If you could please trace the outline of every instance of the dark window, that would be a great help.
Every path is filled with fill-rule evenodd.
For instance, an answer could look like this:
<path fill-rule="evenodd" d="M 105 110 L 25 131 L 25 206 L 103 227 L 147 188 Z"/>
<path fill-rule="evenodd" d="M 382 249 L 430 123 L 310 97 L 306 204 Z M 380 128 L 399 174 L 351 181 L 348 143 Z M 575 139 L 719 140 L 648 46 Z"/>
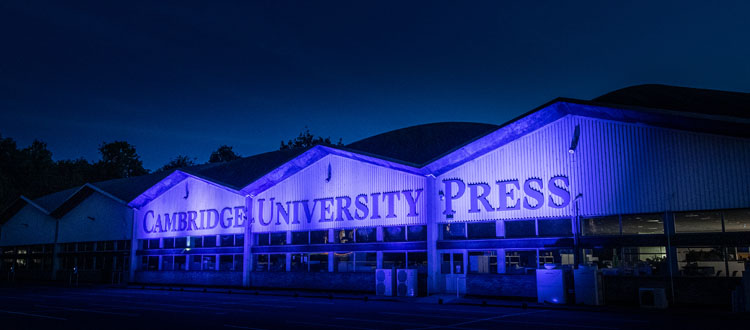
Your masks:
<path fill-rule="evenodd" d="M 203 247 L 216 247 L 217 239 L 215 235 L 211 235 L 209 236 L 204 236 L 203 239 Z"/>
<path fill-rule="evenodd" d="M 310 272 L 328 272 L 328 253 L 310 253 L 309 256 L 309 264 Z"/>
<path fill-rule="evenodd" d="M 352 229 L 342 229 L 338 230 L 334 230 L 334 234 L 335 242 L 338 243 L 354 243 L 354 230 Z"/>
<path fill-rule="evenodd" d="M 516 220 L 512 221 L 504 221 L 505 229 L 505 238 L 515 238 L 534 237 L 536 236 L 535 221 L 533 220 Z"/>
<path fill-rule="evenodd" d="M 511 274 L 526 274 L 533 273 L 537 267 L 537 256 L 536 251 L 532 250 L 522 250 L 518 251 L 506 250 L 505 260 L 506 268 L 506 273 Z"/>
<path fill-rule="evenodd" d="M 198 237 L 192 236 L 193 237 L 189 237 L 189 247 L 194 248 L 202 248 L 203 246 L 203 239 L 202 237 Z"/>
<path fill-rule="evenodd" d="M 151 271 L 155 271 L 158 270 L 159 264 L 159 257 L 157 256 L 148 256 L 147 266 L 147 270 Z M 83 270 L 88 269 L 89 269 L 90 265 L 93 261 L 94 260 L 87 260 L 86 258 L 82 258 L 86 261 L 84 261 L 84 265 L 80 265 L 79 269 Z"/>
<path fill-rule="evenodd" d="M 175 239 L 173 238 L 164 238 L 163 240 L 163 244 L 165 249 L 170 249 L 174 248 L 175 243 Z"/>
<path fill-rule="evenodd" d="M 286 271 L 286 255 L 284 254 L 271 254 L 270 257 L 270 271 L 273 272 L 282 272 Z"/>
<path fill-rule="evenodd" d="M 354 271 L 354 256 L 353 252 L 334 252 L 334 272 L 350 272 Z"/>
<path fill-rule="evenodd" d="M 722 232 L 722 227 L 721 212 L 685 212 L 683 213 L 676 213 L 674 217 L 675 227 L 675 232 L 680 233 L 714 232 Z"/>
<path fill-rule="evenodd" d="M 545 264 L 553 264 L 557 266 L 562 265 L 574 265 L 574 250 L 570 249 L 545 249 L 539 251 L 539 268 L 543 268 Z"/>
<path fill-rule="evenodd" d="M 129 240 L 123 240 L 118 242 L 118 249 L 121 250 L 130 250 L 131 246 L 131 241 Z"/>
<path fill-rule="evenodd" d="M 174 257 L 172 256 L 162 256 L 162 271 L 172 271 L 173 269 L 174 261 Z"/>
<path fill-rule="evenodd" d="M 414 226 L 407 226 L 407 240 L 410 241 L 426 241 L 427 239 L 427 226 L 423 225 L 418 225 Z"/>
<path fill-rule="evenodd" d="M 355 252 L 355 272 L 374 272 L 377 267 L 377 252 Z"/>
<path fill-rule="evenodd" d="M 572 223 L 570 218 L 563 218 L 559 219 L 542 219 L 538 220 L 538 224 L 539 236 L 546 237 L 551 237 L 572 236 Z"/>
<path fill-rule="evenodd" d="M 148 239 L 147 242 L 148 249 L 158 249 L 160 248 L 159 243 L 159 239 Z M 79 251 L 91 251 L 87 249 L 87 245 L 85 244 L 79 244 Z M 83 246 L 84 250 L 80 250 Z"/>
<path fill-rule="evenodd" d="M 243 260 L 244 256 L 241 254 L 235 254 L 234 257 L 234 271 L 243 271 Z"/>
<path fill-rule="evenodd" d="M 229 271 L 233 270 L 233 255 L 229 254 L 231 255 L 220 255 L 219 258 L 219 270 L 224 271 Z"/>
<path fill-rule="evenodd" d="M 105 250 L 108 251 L 114 251 L 115 249 L 115 241 L 106 241 L 105 244 Z"/>
<path fill-rule="evenodd" d="M 474 223 L 467 223 L 467 233 L 469 239 L 483 239 L 496 238 L 496 222 L 492 222 Z"/>
<path fill-rule="evenodd" d="M 223 247 L 229 247 L 234 246 L 234 235 L 220 235 L 220 246 Z M 226 269 L 229 270 L 232 268 L 230 266 L 230 269 Z M 228 263 L 231 264 L 231 261 Z"/>
<path fill-rule="evenodd" d="M 585 218 L 581 219 L 582 233 L 585 236 L 616 235 L 620 235 L 620 229 L 619 216 L 615 215 L 614 216 L 594 217 Z"/>
<path fill-rule="evenodd" d="M 270 234 L 266 233 L 261 233 L 263 234 L 256 234 L 255 239 L 255 245 L 260 246 L 265 246 L 269 245 L 270 239 L 269 241 Z"/>
<path fill-rule="evenodd" d="M 266 272 L 268 271 L 269 259 L 269 255 L 267 254 L 255 254 L 253 260 L 254 258 L 254 264 L 253 271 L 260 272 Z"/>
<path fill-rule="evenodd" d="M 202 270 L 207 270 L 211 271 L 216 270 L 216 255 L 203 255 L 203 257 L 202 262 L 203 260 Z"/>
<path fill-rule="evenodd" d="M 466 240 L 466 223 L 452 223 L 450 224 L 445 224 L 442 226 L 443 230 L 443 240 Z"/>
<path fill-rule="evenodd" d="M 419 273 L 427 273 L 427 252 L 408 252 L 407 254 L 408 268 L 413 269 L 417 269 Z"/>
<path fill-rule="evenodd" d="M 327 244 L 328 242 L 328 231 L 326 230 L 319 230 L 317 231 L 310 231 L 310 244 Z"/>
<path fill-rule="evenodd" d="M 290 270 L 293 272 L 304 272 L 308 271 L 308 256 L 305 254 L 291 254 Z"/>
<path fill-rule="evenodd" d="M 390 227 L 383 227 L 383 242 L 401 242 L 406 241 L 405 228 L 404 226 L 394 226 Z"/>
<path fill-rule="evenodd" d="M 497 255 L 496 251 L 468 251 L 468 273 L 482 273 L 486 274 L 488 273 L 493 274 L 497 273 Z"/>
<path fill-rule="evenodd" d="M 201 270 L 202 256 L 200 255 L 191 255 L 190 258 L 190 270 L 198 271 Z"/>
<path fill-rule="evenodd" d="M 295 245 L 304 245 L 309 244 L 309 232 L 307 231 L 300 231 L 296 232 L 292 232 L 292 244 Z"/>
<path fill-rule="evenodd" d="M 357 228 L 356 231 L 356 242 L 359 243 L 367 243 L 376 242 L 377 240 L 377 232 L 376 228 L 372 227 L 368 227 L 370 228 Z"/>
<path fill-rule="evenodd" d="M 175 238 L 175 248 L 186 248 L 187 246 L 187 237 L 177 237 L 179 238 Z"/>
<path fill-rule="evenodd" d="M 287 237 L 286 232 L 278 232 L 274 233 L 270 234 L 271 245 L 286 245 L 287 241 Z"/>
<path fill-rule="evenodd" d="M 184 256 L 175 256 L 174 259 L 174 270 L 178 270 L 182 271 L 187 270 L 187 265 L 186 256 L 182 255 Z"/>
<path fill-rule="evenodd" d="M 406 252 L 383 252 L 383 269 L 399 269 L 406 268 Z"/>
<path fill-rule="evenodd" d="M 622 234 L 625 235 L 650 234 L 664 234 L 664 227 L 663 214 L 656 214 L 645 214 L 623 215 L 622 218 Z"/>
<path fill-rule="evenodd" d="M 244 246 L 244 234 L 239 234 L 235 235 L 235 246 L 245 247 Z"/>
<path fill-rule="evenodd" d="M 105 251 L 105 246 L 104 241 L 100 241 L 96 242 L 96 251 Z M 41 253 L 41 248 L 40 250 L 36 250 L 37 247 L 42 248 L 39 246 L 31 246 L 30 249 L 31 249 L 31 253 Z"/>

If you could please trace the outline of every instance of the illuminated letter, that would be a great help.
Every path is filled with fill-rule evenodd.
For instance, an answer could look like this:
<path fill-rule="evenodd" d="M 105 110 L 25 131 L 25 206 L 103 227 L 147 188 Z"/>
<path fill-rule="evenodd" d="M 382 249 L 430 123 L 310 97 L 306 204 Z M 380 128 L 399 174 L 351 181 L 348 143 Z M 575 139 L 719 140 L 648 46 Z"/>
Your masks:
<path fill-rule="evenodd" d="M 244 227 L 245 225 L 245 220 L 244 218 L 246 213 L 245 211 L 245 207 L 243 206 L 237 206 L 235 207 L 234 208 L 234 218 L 235 220 L 234 227 Z"/>
<path fill-rule="evenodd" d="M 369 213 L 369 209 L 366 203 L 367 203 L 367 195 L 365 194 L 359 194 L 355 199 L 355 205 L 357 209 L 355 212 L 354 216 L 357 220 L 361 220 L 366 219 Z M 359 211 L 361 211 L 362 215 L 359 214 Z"/>
<path fill-rule="evenodd" d="M 174 231 L 180 230 L 178 231 L 184 231 L 187 227 L 187 223 L 188 213 L 193 212 L 191 213 L 195 213 L 195 211 L 188 211 L 187 213 L 183 212 L 179 213 L 179 220 L 176 225 L 175 224 Z"/>
<path fill-rule="evenodd" d="M 269 219 L 268 222 L 264 222 L 263 206 L 265 199 L 258 199 L 258 220 L 261 225 L 266 226 L 270 225 L 273 219 Z M 271 211 L 271 216 L 272 218 L 273 204 L 273 197 L 271 200 L 271 206 L 272 204 Z"/>
<path fill-rule="evenodd" d="M 174 212 L 171 218 L 169 214 L 167 213 L 164 214 L 163 223 L 163 232 L 167 232 L 173 229 L 178 217 L 179 212 Z"/>
<path fill-rule="evenodd" d="M 347 196 L 342 196 L 344 197 L 336 197 L 337 209 L 337 215 L 335 220 L 338 221 L 343 221 L 342 214 L 343 212 L 346 216 L 346 220 L 353 220 L 353 218 L 349 210 L 349 208 L 351 205 L 351 198 Z"/>
<path fill-rule="evenodd" d="M 538 209 L 542 207 L 544 202 L 544 195 L 542 192 L 543 187 L 543 183 L 541 179 L 535 178 L 531 178 L 526 180 L 524 186 L 524 192 L 526 196 L 523 204 L 526 209 L 534 210 Z M 532 197 L 536 202 L 533 207 L 529 201 L 529 197 Z M 538 188 L 531 185 L 536 181 Z"/>
<path fill-rule="evenodd" d="M 155 225 L 154 228 L 154 232 L 164 232 L 162 225 L 162 222 L 161 217 L 159 214 L 156 219 Z"/>
<path fill-rule="evenodd" d="M 379 214 L 379 201 L 378 196 L 379 198 L 380 193 L 373 193 L 371 194 L 372 200 L 372 215 L 369 219 L 379 219 L 381 218 Z"/>
<path fill-rule="evenodd" d="M 233 218 L 231 215 L 233 210 L 229 207 L 224 207 L 226 208 L 223 208 L 220 215 L 220 219 L 219 223 L 220 223 L 222 228 L 227 228 L 231 227 Z M 230 216 L 226 217 L 224 213 L 229 212 Z"/>
<path fill-rule="evenodd" d="M 277 221 L 276 220 L 277 225 L 280 225 L 280 221 L 282 217 L 283 217 L 286 224 L 289 224 L 289 214 L 291 202 L 286 202 L 287 205 L 286 210 L 283 206 L 282 203 L 277 202 L 276 205 L 277 213 L 276 217 Z"/>
<path fill-rule="evenodd" d="M 149 227 L 147 224 L 147 219 L 149 215 L 150 214 L 152 218 L 154 217 L 154 213 L 151 209 L 144 214 L 143 223 L 143 229 L 145 233 L 150 233 L 154 231 L 154 227 L 152 225 L 150 230 Z"/>
<path fill-rule="evenodd" d="M 188 217 L 187 222 L 188 222 L 187 227 L 187 231 L 190 231 L 199 229 L 198 225 L 197 225 L 196 221 L 198 217 L 198 213 L 195 211 L 188 211 L 187 214 Z M 206 215 L 205 214 L 205 210 L 200 210 L 202 216 Z"/>
<path fill-rule="evenodd" d="M 497 210 L 500 211 L 515 210 L 519 210 L 521 206 L 520 200 L 514 197 L 514 192 L 520 188 L 519 182 L 516 178 L 515 180 L 497 181 L 499 188 L 499 200 L 500 204 Z M 508 197 L 513 203 L 512 205 L 508 205 Z M 509 186 L 512 189 L 508 190 Z"/>
<path fill-rule="evenodd" d="M 554 176 L 549 181 L 548 187 L 551 193 L 549 197 L 549 206 L 553 208 L 562 208 L 566 206 L 570 203 L 569 180 L 566 176 Z M 552 195 L 562 198 L 562 202 L 559 204 L 556 203 Z M 558 180 L 563 182 L 564 186 L 558 186 L 556 183 Z"/>
<path fill-rule="evenodd" d="M 495 210 L 487 199 L 491 191 L 490 186 L 486 183 L 478 183 L 474 184 L 469 184 L 470 196 L 470 209 L 467 211 L 470 213 L 476 213 L 480 212 L 478 205 L 480 201 L 485 211 L 490 212 L 495 211 Z M 481 186 L 481 194 L 477 192 Z"/>
<path fill-rule="evenodd" d="M 307 223 L 309 224 L 312 220 L 314 213 L 318 200 L 314 200 L 312 209 L 309 208 L 309 201 L 307 200 L 301 200 L 303 201 L 299 201 L 304 204 L 303 205 L 304 211 L 307 218 Z"/>
<path fill-rule="evenodd" d="M 333 217 L 332 213 L 330 209 L 331 208 L 329 204 L 333 204 L 334 199 L 332 198 L 322 198 L 320 199 L 316 199 L 316 201 L 320 201 L 321 203 L 321 209 L 319 222 L 328 222 L 333 221 Z M 330 217 L 329 216 L 329 212 L 330 214 L 331 212 Z"/>
<path fill-rule="evenodd" d="M 400 192 L 396 191 L 394 192 L 384 192 L 383 194 L 383 198 L 384 202 L 387 198 L 388 204 L 388 214 L 387 212 L 386 218 L 394 218 L 396 217 L 394 209 L 395 207 L 394 197 L 396 197 L 396 199 L 400 200 Z"/>
<path fill-rule="evenodd" d="M 462 180 L 458 179 L 447 179 L 443 180 L 444 184 L 445 196 L 445 211 L 442 213 L 445 215 L 450 215 L 455 213 L 453 208 L 452 201 L 459 198 L 464 194 L 465 190 L 465 185 Z M 457 187 L 457 191 L 455 195 L 453 195 L 453 190 L 452 183 L 456 183 Z"/>
<path fill-rule="evenodd" d="M 207 212 L 207 227 L 203 228 L 205 229 L 212 229 L 218 226 L 219 222 L 220 222 L 219 213 L 216 209 L 208 209 Z M 213 217 L 208 217 L 208 215 L 210 215 L 213 214 Z M 212 218 L 215 220 L 213 223 L 211 222 Z"/>
<path fill-rule="evenodd" d="M 404 195 L 406 200 L 409 207 L 409 211 L 407 215 L 408 217 L 412 217 L 417 216 L 419 215 L 417 211 L 417 202 L 423 190 L 421 189 L 414 190 L 415 193 L 416 191 L 416 196 L 412 195 L 413 190 L 406 190 L 402 191 L 403 195 Z"/>

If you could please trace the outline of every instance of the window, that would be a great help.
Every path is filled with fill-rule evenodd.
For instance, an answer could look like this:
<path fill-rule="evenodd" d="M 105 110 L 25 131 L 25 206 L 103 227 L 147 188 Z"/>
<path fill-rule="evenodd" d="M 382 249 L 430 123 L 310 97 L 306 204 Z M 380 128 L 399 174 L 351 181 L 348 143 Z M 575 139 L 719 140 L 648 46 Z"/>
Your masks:
<path fill-rule="evenodd" d="M 354 230 L 352 229 L 341 229 L 339 230 L 334 230 L 334 233 L 335 243 L 354 243 Z"/>
<path fill-rule="evenodd" d="M 505 260 L 506 268 L 506 273 L 511 274 L 526 274 L 532 272 L 536 269 L 537 265 L 537 254 L 535 250 L 506 250 Z"/>
<path fill-rule="evenodd" d="M 260 246 L 265 246 L 269 245 L 270 239 L 269 241 L 270 234 L 266 233 L 261 233 L 263 234 L 256 234 L 255 239 L 255 245 Z"/>
<path fill-rule="evenodd" d="M 159 239 L 149 239 L 148 241 L 147 239 L 148 245 L 148 249 L 158 249 L 160 248 L 160 244 Z M 79 251 L 92 251 L 90 243 L 83 243 L 79 245 Z M 80 248 L 83 247 L 83 249 Z"/>
<path fill-rule="evenodd" d="M 308 255 L 304 254 L 291 254 L 290 257 L 291 258 L 290 263 L 290 270 L 293 272 L 304 272 L 308 271 Z"/>
<path fill-rule="evenodd" d="M 584 236 L 593 236 L 616 235 L 620 235 L 620 229 L 619 216 L 615 215 L 614 216 L 596 217 L 584 218 L 581 220 L 582 234 Z"/>
<path fill-rule="evenodd" d="M 622 234 L 625 235 L 652 234 L 664 234 L 664 223 L 662 214 L 636 214 L 632 215 L 622 215 Z"/>
<path fill-rule="evenodd" d="M 572 236 L 572 223 L 570 218 L 563 218 L 559 219 L 539 219 L 537 224 L 538 228 L 539 236 L 544 237 L 561 237 Z"/>
<path fill-rule="evenodd" d="M 468 239 L 485 239 L 496 238 L 496 222 L 492 222 L 474 223 L 467 223 L 467 229 Z"/>
<path fill-rule="evenodd" d="M 243 264 L 244 255 L 240 254 L 235 254 L 234 257 L 234 266 L 233 270 L 236 271 L 243 271 L 244 263 Z"/>
<path fill-rule="evenodd" d="M 197 271 L 201 270 L 202 258 L 201 260 L 202 256 L 200 255 L 191 255 L 190 258 L 190 268 L 188 269 Z"/>
<path fill-rule="evenodd" d="M 253 271 L 258 272 L 266 272 L 268 271 L 269 259 L 269 255 L 267 254 L 255 254 L 253 259 L 254 263 Z"/>
<path fill-rule="evenodd" d="M 157 256 L 148 256 L 147 259 L 147 266 L 146 270 L 150 271 L 154 271 L 158 270 L 159 264 L 159 257 Z M 86 260 L 86 258 L 81 258 L 84 260 L 83 265 L 79 265 L 79 270 L 89 269 L 90 265 L 93 261 L 94 260 Z"/>
<path fill-rule="evenodd" d="M 624 274 L 629 275 L 647 276 L 650 275 L 667 275 L 668 271 L 666 261 L 666 248 L 663 246 L 654 246 L 650 247 L 624 247 L 622 255 L 622 263 L 621 267 Z"/>
<path fill-rule="evenodd" d="M 674 215 L 675 229 L 675 233 L 681 233 L 714 232 L 722 232 L 722 220 L 720 212 L 685 212 L 683 213 L 677 213 Z"/>
<path fill-rule="evenodd" d="M 536 226 L 534 220 L 515 220 L 513 221 L 504 221 L 505 231 L 505 238 L 513 238 L 536 237 Z"/>
<path fill-rule="evenodd" d="M 173 270 L 174 261 L 174 257 L 172 256 L 162 256 L 162 271 L 169 271 Z"/>
<path fill-rule="evenodd" d="M 427 273 L 427 252 L 408 252 L 407 255 L 408 268 L 413 269 L 417 269 L 419 273 Z"/>
<path fill-rule="evenodd" d="M 309 266 L 310 272 L 328 272 L 328 253 L 310 253 L 309 256 Z"/>
<path fill-rule="evenodd" d="M 179 237 L 175 239 L 174 247 L 177 248 L 186 248 L 187 246 L 187 237 Z"/>
<path fill-rule="evenodd" d="M 296 232 L 292 232 L 292 244 L 295 245 L 304 245 L 309 244 L 309 232 L 307 231 L 300 231 Z"/>
<path fill-rule="evenodd" d="M 316 231 L 310 231 L 310 244 L 327 244 L 328 242 L 328 230 L 320 230 Z"/>
<path fill-rule="evenodd" d="M 553 264 L 557 266 L 564 265 L 574 265 L 574 251 L 571 249 L 544 249 L 539 251 L 539 268 L 544 268 L 544 264 Z"/>
<path fill-rule="evenodd" d="M 105 251 L 114 251 L 115 249 L 115 241 L 108 241 L 104 242 Z"/>
<path fill-rule="evenodd" d="M 355 252 L 355 272 L 374 272 L 377 267 L 377 252 Z"/>
<path fill-rule="evenodd" d="M 270 234 L 270 245 L 286 245 L 287 241 L 286 232 L 276 232 Z"/>
<path fill-rule="evenodd" d="M 728 261 L 727 265 L 728 267 L 727 276 L 736 277 L 742 277 L 745 270 L 745 265 L 750 262 L 750 247 L 746 246 L 736 246 L 732 247 L 728 247 L 727 251 L 728 251 L 727 257 Z"/>
<path fill-rule="evenodd" d="M 693 247 L 689 248 L 677 248 L 677 258 L 681 276 L 703 277 L 726 276 L 726 265 L 724 259 L 724 253 L 720 247 Z"/>
<path fill-rule="evenodd" d="M 383 252 L 383 269 L 401 269 L 406 268 L 406 254 L 403 252 Z"/>
<path fill-rule="evenodd" d="M 383 227 L 383 242 L 401 242 L 406 241 L 405 228 L 404 226 L 394 226 L 390 227 Z"/>
<path fill-rule="evenodd" d="M 204 236 L 203 239 L 203 247 L 216 247 L 217 239 L 218 238 L 214 235 L 209 235 L 211 236 Z"/>
<path fill-rule="evenodd" d="M 183 256 L 175 256 L 174 259 L 174 270 L 184 271 L 187 270 L 187 265 L 186 256 L 182 255 Z"/>
<path fill-rule="evenodd" d="M 492 274 L 496 274 L 498 266 L 497 265 L 497 251 L 468 251 L 468 271 L 469 273 Z"/>
<path fill-rule="evenodd" d="M 725 231 L 729 232 L 742 231 L 750 231 L 750 209 L 743 209 L 741 210 L 729 210 L 724 212 L 724 219 Z"/>
<path fill-rule="evenodd" d="M 202 237 L 198 237 L 192 236 L 193 237 L 189 237 L 189 247 L 194 248 L 202 248 L 203 246 L 203 239 Z"/>
<path fill-rule="evenodd" d="M 174 238 L 164 238 L 163 241 L 163 247 L 166 249 L 170 249 L 174 248 L 175 240 Z"/>
<path fill-rule="evenodd" d="M 224 271 L 229 271 L 233 270 L 233 266 L 234 264 L 233 262 L 234 256 L 230 254 L 231 255 L 220 255 L 219 258 L 219 270 Z"/>
<path fill-rule="evenodd" d="M 444 224 L 442 234 L 443 232 L 443 240 L 462 240 L 466 239 L 466 223 L 452 223 L 450 224 Z"/>
<path fill-rule="evenodd" d="M 212 271 L 216 270 L 216 255 L 203 255 L 202 262 L 203 260 L 202 268 L 203 266 L 202 270 L 207 270 Z"/>
<path fill-rule="evenodd" d="M 441 253 L 441 273 L 444 274 L 451 274 L 451 254 L 449 253 Z"/>
<path fill-rule="evenodd" d="M 353 252 L 335 252 L 334 255 L 334 272 L 350 272 L 354 271 L 354 256 Z"/>
<path fill-rule="evenodd" d="M 423 225 L 418 225 L 414 226 L 407 226 L 407 240 L 410 241 L 426 241 L 427 239 L 427 226 Z"/>
<path fill-rule="evenodd" d="M 286 271 L 286 255 L 284 254 L 271 254 L 270 257 L 270 271 L 273 272 L 282 272 Z"/>
<path fill-rule="evenodd" d="M 220 235 L 220 246 L 223 247 L 228 247 L 235 246 L 234 243 L 234 235 Z M 231 264 L 231 261 L 228 263 Z M 229 270 L 231 269 L 226 269 Z"/>
<path fill-rule="evenodd" d="M 370 228 L 358 228 L 355 230 L 356 238 L 356 242 L 359 243 L 369 243 L 376 242 L 377 240 L 377 232 L 376 228 L 372 227 L 368 227 Z"/>
<path fill-rule="evenodd" d="M 235 246 L 242 247 L 244 247 L 244 234 L 236 234 L 238 235 L 234 235 Z"/>

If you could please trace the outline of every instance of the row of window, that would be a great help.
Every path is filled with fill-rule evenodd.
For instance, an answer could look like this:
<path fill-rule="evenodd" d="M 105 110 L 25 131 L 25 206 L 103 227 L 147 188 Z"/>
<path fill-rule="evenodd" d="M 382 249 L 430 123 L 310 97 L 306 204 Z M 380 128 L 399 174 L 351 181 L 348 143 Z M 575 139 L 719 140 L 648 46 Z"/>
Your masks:
<path fill-rule="evenodd" d="M 244 246 L 244 234 L 238 234 L 234 235 L 218 235 L 196 236 L 181 237 L 159 238 L 139 240 L 139 245 L 143 250 L 164 249 L 206 248 L 219 247 L 240 247 Z"/>
<path fill-rule="evenodd" d="M 374 272 L 378 265 L 377 252 L 333 252 L 329 253 L 302 253 L 289 255 L 289 271 L 294 272 Z M 391 269 L 412 268 L 417 269 L 421 272 L 426 272 L 427 266 L 427 252 L 382 252 L 382 268 Z M 282 272 L 287 271 L 287 254 L 254 254 L 253 271 L 260 272 Z M 333 260 L 331 265 L 329 260 L 331 255 Z"/>
<path fill-rule="evenodd" d="M 531 274 L 538 268 L 542 268 L 545 264 L 568 265 L 574 265 L 574 253 L 572 249 L 543 249 L 539 250 L 505 250 L 504 274 Z M 496 274 L 500 272 L 498 262 L 498 255 L 496 250 L 491 250 L 487 251 L 467 251 L 468 258 L 466 268 L 464 269 L 464 252 L 441 253 L 440 257 L 441 263 L 441 273 L 446 274 L 463 274 L 467 273 L 488 274 Z"/>
<path fill-rule="evenodd" d="M 415 226 L 396 226 L 382 227 L 382 240 L 378 238 L 378 227 L 373 227 L 346 229 L 332 229 L 332 239 L 329 230 L 297 231 L 291 232 L 288 240 L 286 232 L 264 233 L 255 234 L 255 245 L 261 246 L 276 245 L 295 245 L 324 244 L 333 243 L 337 244 L 358 243 L 393 242 L 420 241 L 426 241 L 427 235 L 427 230 L 425 225 L 417 225 Z"/>
<path fill-rule="evenodd" d="M 54 244 L 46 244 L 44 245 L 17 246 L 2 247 L 2 255 L 15 255 L 38 254 L 53 253 L 54 249 Z"/>
<path fill-rule="evenodd" d="M 52 257 L 33 257 L 29 258 L 2 258 L 2 270 L 6 272 L 12 271 L 25 270 L 52 270 Z"/>
<path fill-rule="evenodd" d="M 674 225 L 675 233 L 733 232 L 750 231 L 750 209 L 734 209 L 728 210 L 693 212 L 679 212 L 674 214 Z M 664 213 L 651 214 L 617 215 L 597 217 L 584 217 L 581 222 L 581 231 L 583 236 L 624 235 L 653 234 L 664 234 Z"/>
<path fill-rule="evenodd" d="M 141 262 L 140 269 L 150 271 L 214 271 L 218 270 L 223 271 L 243 271 L 243 254 L 223 254 L 217 255 L 213 254 L 207 255 L 172 255 L 150 256 L 141 256 Z"/>
<path fill-rule="evenodd" d="M 86 254 L 82 255 L 73 255 L 63 256 L 61 259 L 61 270 L 73 270 L 74 268 L 80 271 L 91 270 L 116 271 L 121 271 L 129 269 L 129 256 L 121 256 L 103 255 L 99 256 L 90 254 Z"/>
<path fill-rule="evenodd" d="M 562 218 L 558 219 L 513 220 L 504 221 L 457 223 L 443 224 L 440 239 L 447 240 L 484 239 L 507 238 L 553 237 L 563 237 L 572 236 L 572 227 L 570 218 Z"/>
<path fill-rule="evenodd" d="M 70 253 L 77 252 L 94 252 L 117 251 L 129 251 L 131 248 L 131 240 L 110 240 L 108 241 L 77 242 L 71 243 L 63 243 L 61 247 L 62 252 Z"/>

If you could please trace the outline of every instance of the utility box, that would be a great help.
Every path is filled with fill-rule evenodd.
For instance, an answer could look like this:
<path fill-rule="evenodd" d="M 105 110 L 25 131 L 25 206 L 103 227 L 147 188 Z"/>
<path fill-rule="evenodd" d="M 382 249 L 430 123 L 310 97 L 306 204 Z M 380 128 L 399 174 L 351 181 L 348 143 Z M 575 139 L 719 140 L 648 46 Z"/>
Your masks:
<path fill-rule="evenodd" d="M 598 266 L 592 266 L 580 265 L 579 268 L 574 270 L 574 277 L 575 299 L 576 304 L 592 305 L 596 306 L 604 304 L 602 285 L 601 275 L 598 271 Z"/>
<path fill-rule="evenodd" d="M 654 308 L 663 309 L 668 307 L 668 301 L 667 303 L 666 293 L 664 288 L 639 288 L 639 305 L 643 308 Z"/>
<path fill-rule="evenodd" d="M 376 295 L 381 296 L 394 296 L 394 284 L 395 278 L 393 269 L 376 269 L 376 291 Z"/>
<path fill-rule="evenodd" d="M 417 296 L 418 284 L 417 269 L 396 269 L 397 284 L 396 289 L 398 296 L 407 296 L 412 297 Z"/>
<path fill-rule="evenodd" d="M 565 304 L 567 301 L 566 297 L 567 293 L 565 282 L 565 274 L 563 269 L 536 269 L 537 290 L 538 302 L 542 303 Z"/>

